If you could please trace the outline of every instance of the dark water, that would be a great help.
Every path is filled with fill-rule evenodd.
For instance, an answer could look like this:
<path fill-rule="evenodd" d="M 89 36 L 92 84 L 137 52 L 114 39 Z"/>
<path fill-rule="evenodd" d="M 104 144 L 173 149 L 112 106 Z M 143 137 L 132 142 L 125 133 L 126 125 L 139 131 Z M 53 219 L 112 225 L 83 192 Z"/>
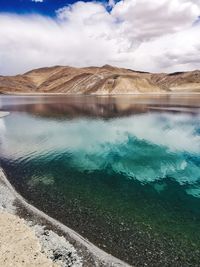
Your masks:
<path fill-rule="evenodd" d="M 0 110 L 11 111 L 10 115 L 0 119 L 0 152 L 1 164 L 13 185 L 28 201 L 81 234 L 106 251 L 135 266 L 200 266 L 200 96 L 134 97 L 9 97 L 5 96 L 0 98 Z"/>

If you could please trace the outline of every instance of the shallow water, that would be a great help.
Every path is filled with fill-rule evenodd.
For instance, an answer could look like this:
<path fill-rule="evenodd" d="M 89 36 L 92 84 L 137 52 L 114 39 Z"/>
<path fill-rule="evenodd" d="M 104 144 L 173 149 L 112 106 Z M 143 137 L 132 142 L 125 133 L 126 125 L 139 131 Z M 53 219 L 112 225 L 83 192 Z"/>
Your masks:
<path fill-rule="evenodd" d="M 75 230 L 106 251 L 135 266 L 199 266 L 200 249 L 200 96 L 193 96 L 186 95 L 181 97 L 176 96 L 98 97 L 12 97 L 4 96 L 0 98 L 0 110 L 10 111 L 11 115 L 0 119 L 0 150 L 1 164 L 14 186 L 28 201 Z"/>

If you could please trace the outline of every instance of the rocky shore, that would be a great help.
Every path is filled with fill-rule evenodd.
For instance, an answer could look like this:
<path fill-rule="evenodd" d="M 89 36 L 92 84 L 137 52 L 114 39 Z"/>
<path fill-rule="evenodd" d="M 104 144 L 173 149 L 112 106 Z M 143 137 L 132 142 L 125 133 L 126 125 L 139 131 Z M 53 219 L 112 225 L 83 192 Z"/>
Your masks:
<path fill-rule="evenodd" d="M 18 266 L 20 267 L 30 265 L 28 266 L 33 266 L 54 267 L 59 266 L 50 259 L 47 258 L 45 254 L 42 253 L 42 249 L 40 244 L 37 238 L 34 233 L 26 224 L 24 220 L 14 215 L 10 214 L 6 212 L 0 212 L 0 226 L 1 232 L 0 251 L 1 255 L 0 262 L 0 266 Z"/>
<path fill-rule="evenodd" d="M 5 175 L 1 169 L 0 172 L 0 232 L 1 236 L 0 245 L 0 252 L 1 256 L 0 261 L 0 266 L 35 266 L 50 267 L 73 266 L 77 267 L 82 266 L 82 258 L 77 253 L 76 249 L 67 241 L 61 236 L 52 231 L 47 229 L 45 225 L 37 224 L 36 221 L 22 218 L 21 219 L 18 213 L 19 205 L 19 201 L 13 191 L 8 186 Z"/>
<path fill-rule="evenodd" d="M 128 266 L 127 264 L 108 254 L 96 247 L 72 230 L 53 219 L 29 204 L 17 193 L 7 179 L 2 169 L 0 169 L 0 233 L 1 237 L 0 244 L 0 255 L 1 253 L 0 266 L 12 266 L 21 267 L 25 266 L 60 267 L 64 267 L 71 266 L 75 267 L 86 266 L 114 266 Z"/>

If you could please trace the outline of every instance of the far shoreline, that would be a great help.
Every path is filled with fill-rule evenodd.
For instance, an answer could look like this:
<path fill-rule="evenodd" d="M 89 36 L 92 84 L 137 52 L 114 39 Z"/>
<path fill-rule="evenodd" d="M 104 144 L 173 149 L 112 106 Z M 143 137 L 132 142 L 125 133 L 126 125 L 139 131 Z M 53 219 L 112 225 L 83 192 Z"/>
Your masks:
<path fill-rule="evenodd" d="M 142 93 L 138 93 L 112 94 L 75 94 L 57 93 L 11 93 L 7 92 L 3 93 L 1 91 L 0 96 L 67 96 L 71 97 L 70 96 L 76 97 L 87 96 L 87 97 L 91 96 L 96 97 L 94 96 L 101 97 L 110 97 L 127 96 L 172 96 L 186 96 L 200 95 L 200 92 L 156 92 Z"/>

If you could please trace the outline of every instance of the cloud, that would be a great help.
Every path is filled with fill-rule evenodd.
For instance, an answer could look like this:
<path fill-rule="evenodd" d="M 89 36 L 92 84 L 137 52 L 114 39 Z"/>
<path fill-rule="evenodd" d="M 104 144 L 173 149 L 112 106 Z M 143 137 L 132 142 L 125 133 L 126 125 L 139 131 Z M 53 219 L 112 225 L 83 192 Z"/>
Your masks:
<path fill-rule="evenodd" d="M 123 22 L 123 30 L 131 40 L 135 40 L 133 39 L 144 41 L 157 37 L 183 30 L 191 26 L 200 14 L 200 7 L 198 3 L 193 1 L 187 0 L 149 0 L 124 0 L 126 1 L 121 1 L 116 4 L 112 12 L 112 15 L 117 18 L 120 18 Z"/>
<path fill-rule="evenodd" d="M 110 13 L 102 3 L 96 2 L 76 2 L 75 4 L 64 7 L 56 11 L 56 18 L 52 18 L 36 15 L 26 15 L 0 14 L 0 74 L 13 74 L 27 71 L 27 70 L 43 66 L 60 65 L 67 65 L 80 66 L 112 64 L 114 65 L 149 71 L 175 71 L 188 69 L 200 68 L 200 62 L 198 58 L 200 43 L 198 36 L 200 32 L 200 25 L 197 21 L 200 13 L 200 1 L 198 0 L 124 0 L 115 4 L 114 1 L 110 2 L 113 7 Z"/>
<path fill-rule="evenodd" d="M 137 49 L 134 53 L 134 61 L 137 66 L 142 69 L 144 65 L 144 61 L 147 66 L 149 66 L 154 71 L 165 71 L 170 72 L 191 70 L 200 68 L 200 41 L 197 37 L 200 32 L 200 26 L 196 25 L 195 27 L 189 28 L 185 30 L 163 36 L 159 38 L 156 38 L 147 42 L 143 42 Z"/>
<path fill-rule="evenodd" d="M 41 3 L 45 1 L 43 0 L 31 0 L 31 1 L 37 3 Z"/>

